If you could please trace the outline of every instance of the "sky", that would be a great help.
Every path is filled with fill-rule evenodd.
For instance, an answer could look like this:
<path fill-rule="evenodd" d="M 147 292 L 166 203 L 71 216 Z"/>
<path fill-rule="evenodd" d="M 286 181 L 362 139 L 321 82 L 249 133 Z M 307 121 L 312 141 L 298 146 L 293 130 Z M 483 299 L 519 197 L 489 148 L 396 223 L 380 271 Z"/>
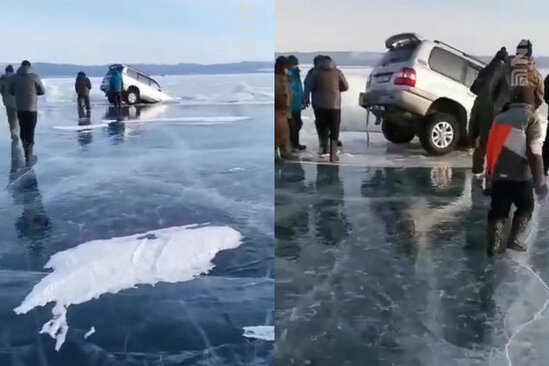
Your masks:
<path fill-rule="evenodd" d="M 543 0 L 412 0 L 275 0 L 275 48 L 276 52 L 349 51 L 385 51 L 384 42 L 389 36 L 404 32 L 415 32 L 428 39 L 438 39 L 473 55 L 493 55 L 502 46 L 506 46 L 509 51 L 514 50 L 521 39 L 527 38 L 532 41 L 534 54 L 549 56 L 549 34 L 547 20 L 549 13 L 549 1 Z"/>
<path fill-rule="evenodd" d="M 89 1 L 67 0 L 13 0 L 1 2 L 0 9 L 2 20 L 0 24 L 2 51 L 0 62 L 15 62 L 27 59 L 33 62 L 73 63 L 87 65 L 118 63 L 145 63 L 172 64 L 181 62 L 206 64 L 245 61 L 272 61 L 274 49 L 274 0 L 93 0 Z"/>

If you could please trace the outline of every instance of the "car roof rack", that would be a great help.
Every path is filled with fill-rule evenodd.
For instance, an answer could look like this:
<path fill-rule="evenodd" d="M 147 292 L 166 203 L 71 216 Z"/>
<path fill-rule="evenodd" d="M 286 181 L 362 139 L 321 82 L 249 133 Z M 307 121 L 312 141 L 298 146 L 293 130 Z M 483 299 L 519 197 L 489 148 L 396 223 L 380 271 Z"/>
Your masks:
<path fill-rule="evenodd" d="M 486 63 L 476 57 L 466 53 L 444 42 L 438 40 L 434 40 L 434 43 L 440 44 L 453 50 L 458 52 L 467 57 L 474 60 L 474 61 L 478 62 L 483 65 L 487 64 Z"/>
<path fill-rule="evenodd" d="M 396 34 L 390 37 L 385 41 L 385 45 L 387 49 L 392 49 L 397 44 L 402 44 L 406 43 L 415 44 L 421 43 L 422 39 L 418 34 L 409 32 L 410 33 L 402 33 Z"/>

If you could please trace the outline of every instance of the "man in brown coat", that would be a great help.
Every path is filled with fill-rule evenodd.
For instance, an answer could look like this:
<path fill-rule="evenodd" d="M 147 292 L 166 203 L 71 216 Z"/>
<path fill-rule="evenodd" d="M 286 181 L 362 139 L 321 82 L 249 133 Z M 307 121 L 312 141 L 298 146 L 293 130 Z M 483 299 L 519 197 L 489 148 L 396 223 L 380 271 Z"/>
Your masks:
<path fill-rule="evenodd" d="M 286 58 L 280 55 L 275 62 L 275 150 L 279 151 L 281 158 L 285 159 L 289 159 L 293 158 L 291 151 L 289 121 L 292 117 L 291 112 L 291 93 L 289 85 L 287 65 L 286 64 Z"/>
<path fill-rule="evenodd" d="M 83 71 L 79 72 L 75 81 L 75 90 L 77 94 L 78 114 L 80 119 L 81 118 L 85 117 L 89 118 L 91 110 L 90 103 L 90 95 L 91 83 L 89 79 Z"/>
<path fill-rule="evenodd" d="M 314 68 L 310 75 L 306 80 L 304 94 L 305 103 L 308 103 L 309 94 L 312 94 L 312 104 L 315 109 L 318 126 L 319 138 L 321 142 L 321 148 L 326 154 L 329 145 L 330 161 L 337 161 L 337 149 L 341 117 L 341 92 L 347 91 L 349 87 L 345 77 L 341 71 L 336 66 L 335 62 L 328 56 L 324 56 L 318 63 L 318 66 Z M 328 139 L 330 143 L 328 146 Z"/>

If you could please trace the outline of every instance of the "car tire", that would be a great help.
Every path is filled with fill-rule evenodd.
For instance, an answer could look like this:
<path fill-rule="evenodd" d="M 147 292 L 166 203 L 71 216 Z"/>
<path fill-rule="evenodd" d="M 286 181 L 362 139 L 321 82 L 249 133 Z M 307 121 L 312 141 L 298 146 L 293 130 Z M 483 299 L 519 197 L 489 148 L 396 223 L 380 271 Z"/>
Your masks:
<path fill-rule="evenodd" d="M 129 105 L 133 105 L 139 103 L 140 99 L 139 91 L 138 89 L 134 87 L 130 87 L 126 95 L 125 99 L 127 104 Z"/>
<path fill-rule="evenodd" d="M 382 125 L 382 132 L 385 138 L 389 141 L 393 143 L 400 144 L 409 143 L 415 136 L 415 131 L 413 126 L 401 126 L 393 123 L 389 120 L 383 120 Z"/>
<path fill-rule="evenodd" d="M 441 112 L 432 114 L 426 117 L 420 133 L 420 141 L 423 148 L 431 155 L 444 155 L 454 150 L 457 146 L 461 138 L 461 130 L 457 118 L 450 114 Z"/>

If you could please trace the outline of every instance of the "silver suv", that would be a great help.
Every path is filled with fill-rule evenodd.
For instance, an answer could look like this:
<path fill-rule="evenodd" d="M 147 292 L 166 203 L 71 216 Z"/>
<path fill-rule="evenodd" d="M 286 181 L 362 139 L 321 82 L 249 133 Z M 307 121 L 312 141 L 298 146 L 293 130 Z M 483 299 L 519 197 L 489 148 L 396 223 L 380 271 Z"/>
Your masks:
<path fill-rule="evenodd" d="M 359 104 L 376 115 L 376 124 L 382 123 L 382 131 L 386 139 L 394 143 L 408 143 L 417 135 L 420 139 L 423 148 L 433 155 L 443 155 L 455 149 L 460 144 L 467 142 L 466 131 L 470 113 L 476 96 L 469 89 L 480 71 L 485 65 L 482 61 L 442 42 L 425 40 L 414 33 L 404 33 L 392 36 L 386 40 L 385 45 L 388 50 L 368 77 L 366 92 L 360 94 Z"/>

